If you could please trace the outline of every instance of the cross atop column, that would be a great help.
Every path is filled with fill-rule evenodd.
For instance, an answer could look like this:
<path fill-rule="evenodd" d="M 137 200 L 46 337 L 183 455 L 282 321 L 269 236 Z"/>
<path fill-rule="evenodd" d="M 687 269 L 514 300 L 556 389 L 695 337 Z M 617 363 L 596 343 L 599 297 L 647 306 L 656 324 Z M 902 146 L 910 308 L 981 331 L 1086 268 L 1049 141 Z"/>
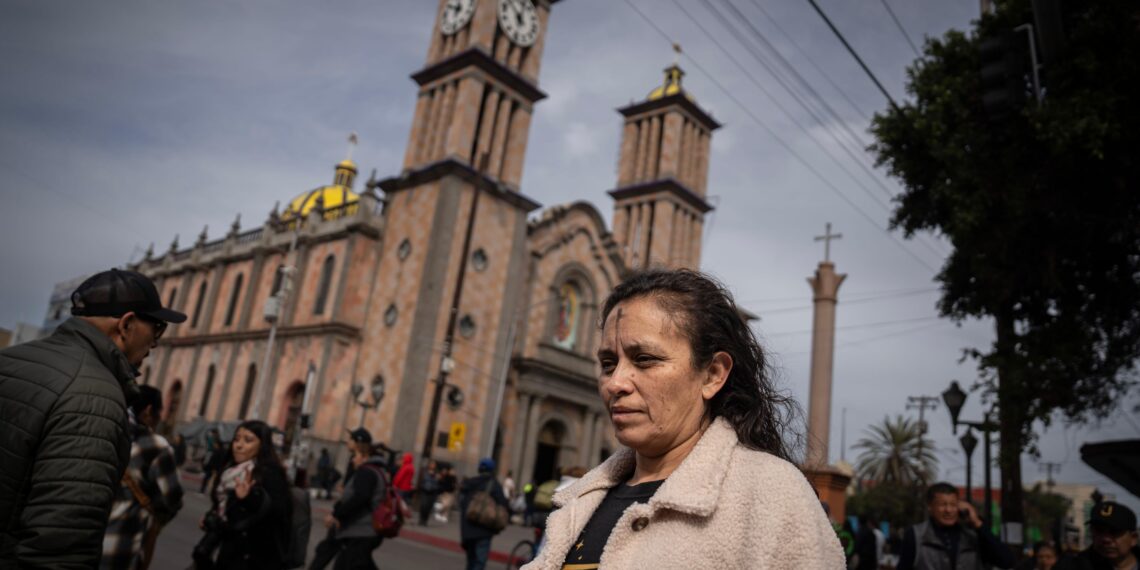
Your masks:
<path fill-rule="evenodd" d="M 831 234 L 831 223 L 827 222 L 825 228 L 825 235 L 813 237 L 815 242 L 823 241 L 825 244 L 825 262 L 830 262 L 830 242 L 833 240 L 837 240 L 843 238 L 842 234 Z"/>

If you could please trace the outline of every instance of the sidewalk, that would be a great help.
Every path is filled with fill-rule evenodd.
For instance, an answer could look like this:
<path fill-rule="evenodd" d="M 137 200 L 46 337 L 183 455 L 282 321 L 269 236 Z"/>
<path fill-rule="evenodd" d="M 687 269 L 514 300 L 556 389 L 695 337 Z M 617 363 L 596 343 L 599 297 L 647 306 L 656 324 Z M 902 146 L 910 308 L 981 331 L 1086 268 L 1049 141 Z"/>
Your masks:
<path fill-rule="evenodd" d="M 413 513 L 413 520 L 407 522 L 400 532 L 398 539 L 408 540 L 458 553 L 465 553 L 460 543 L 459 516 L 457 508 L 451 514 L 447 523 L 443 523 L 431 517 L 428 526 L 418 526 L 418 512 Z M 511 549 L 522 540 L 534 541 L 534 531 L 529 527 L 510 525 L 492 540 L 492 550 L 489 557 L 491 561 L 506 563 Z M 314 526 L 322 524 L 325 516 L 331 512 L 334 501 L 321 499 L 311 500 L 311 516 Z M 201 475 L 182 470 L 181 474 L 187 490 L 194 493 L 201 484 Z"/>

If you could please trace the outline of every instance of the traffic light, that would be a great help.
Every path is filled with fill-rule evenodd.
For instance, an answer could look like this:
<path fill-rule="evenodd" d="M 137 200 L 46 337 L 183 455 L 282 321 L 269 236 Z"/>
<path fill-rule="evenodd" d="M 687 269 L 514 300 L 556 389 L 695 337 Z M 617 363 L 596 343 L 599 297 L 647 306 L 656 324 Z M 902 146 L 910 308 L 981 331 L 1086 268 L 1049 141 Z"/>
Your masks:
<path fill-rule="evenodd" d="M 1004 119 L 1022 104 L 1025 98 L 1025 62 L 1014 32 L 1010 31 L 983 38 L 979 44 L 980 70 L 983 108 L 992 119 Z"/>

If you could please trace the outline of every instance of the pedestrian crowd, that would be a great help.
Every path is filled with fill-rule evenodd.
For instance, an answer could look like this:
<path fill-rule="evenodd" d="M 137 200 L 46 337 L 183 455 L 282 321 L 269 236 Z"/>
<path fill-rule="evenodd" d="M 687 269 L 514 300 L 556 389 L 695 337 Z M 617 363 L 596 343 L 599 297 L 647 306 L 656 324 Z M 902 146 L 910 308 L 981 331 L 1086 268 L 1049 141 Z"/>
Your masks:
<path fill-rule="evenodd" d="M 347 432 L 348 462 L 341 474 L 327 448 L 321 449 L 310 477 L 307 447 L 293 454 L 288 465 L 274 441 L 275 429 L 259 419 L 242 421 L 231 434 L 206 430 L 200 491 L 210 502 L 204 514 L 194 513 L 201 531 L 187 563 L 198 569 L 375 568 L 375 551 L 408 524 L 447 523 L 458 508 L 460 542 L 468 570 L 483 570 L 490 556 L 492 539 L 513 522 L 536 528 L 538 539 L 524 561 L 528 570 L 619 568 L 811 568 L 873 570 L 887 567 L 887 550 L 897 570 L 1008 568 L 1047 570 L 1138 570 L 1137 516 L 1125 506 L 1108 500 L 1093 507 L 1090 521 L 1092 545 L 1082 552 L 1065 552 L 1057 545 L 1041 544 L 1022 562 L 992 534 L 988 521 L 948 483 L 933 484 L 926 492 L 926 517 L 889 540 L 873 516 L 863 516 L 847 530 L 849 548 L 845 549 L 808 481 L 794 465 L 784 439 L 795 404 L 773 388 L 767 358 L 725 287 L 696 271 L 652 270 L 633 274 L 615 288 L 601 308 L 599 396 L 623 448 L 597 466 L 558 468 L 549 480 L 519 484 L 510 470 L 500 481 L 495 459 L 484 457 L 466 479 L 450 464 L 427 460 L 417 468 L 415 456 L 387 448 L 362 427 Z M 184 506 L 179 468 L 188 459 L 185 435 L 161 436 L 162 392 L 136 382 L 139 367 L 170 324 L 184 322 L 186 315 L 163 307 L 154 283 L 139 273 L 112 269 L 89 278 L 72 295 L 72 316 L 47 338 L 0 350 L 0 457 L 0 568 L 73 568 L 146 569 L 152 565 L 157 537 Z M 307 560 L 312 498 L 334 500 L 312 560 Z"/>

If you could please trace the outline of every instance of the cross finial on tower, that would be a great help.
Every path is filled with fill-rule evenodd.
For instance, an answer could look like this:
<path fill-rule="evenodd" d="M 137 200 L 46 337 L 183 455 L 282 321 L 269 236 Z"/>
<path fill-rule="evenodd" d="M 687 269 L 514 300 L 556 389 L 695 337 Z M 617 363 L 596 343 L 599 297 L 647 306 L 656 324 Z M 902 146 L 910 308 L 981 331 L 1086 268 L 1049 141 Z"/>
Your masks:
<path fill-rule="evenodd" d="M 349 134 L 348 141 L 347 160 L 352 160 L 353 151 L 356 145 L 358 145 L 358 134 L 354 131 Z"/>
<path fill-rule="evenodd" d="M 822 241 L 825 243 L 825 262 L 830 262 L 830 241 L 843 238 L 842 234 L 831 234 L 831 224 L 829 221 L 825 226 L 825 235 L 821 236 L 816 236 L 813 240 L 817 242 Z"/>
<path fill-rule="evenodd" d="M 674 58 L 673 65 L 678 65 L 680 56 L 682 53 L 682 46 L 678 43 L 673 43 L 672 48 L 674 52 Z"/>

